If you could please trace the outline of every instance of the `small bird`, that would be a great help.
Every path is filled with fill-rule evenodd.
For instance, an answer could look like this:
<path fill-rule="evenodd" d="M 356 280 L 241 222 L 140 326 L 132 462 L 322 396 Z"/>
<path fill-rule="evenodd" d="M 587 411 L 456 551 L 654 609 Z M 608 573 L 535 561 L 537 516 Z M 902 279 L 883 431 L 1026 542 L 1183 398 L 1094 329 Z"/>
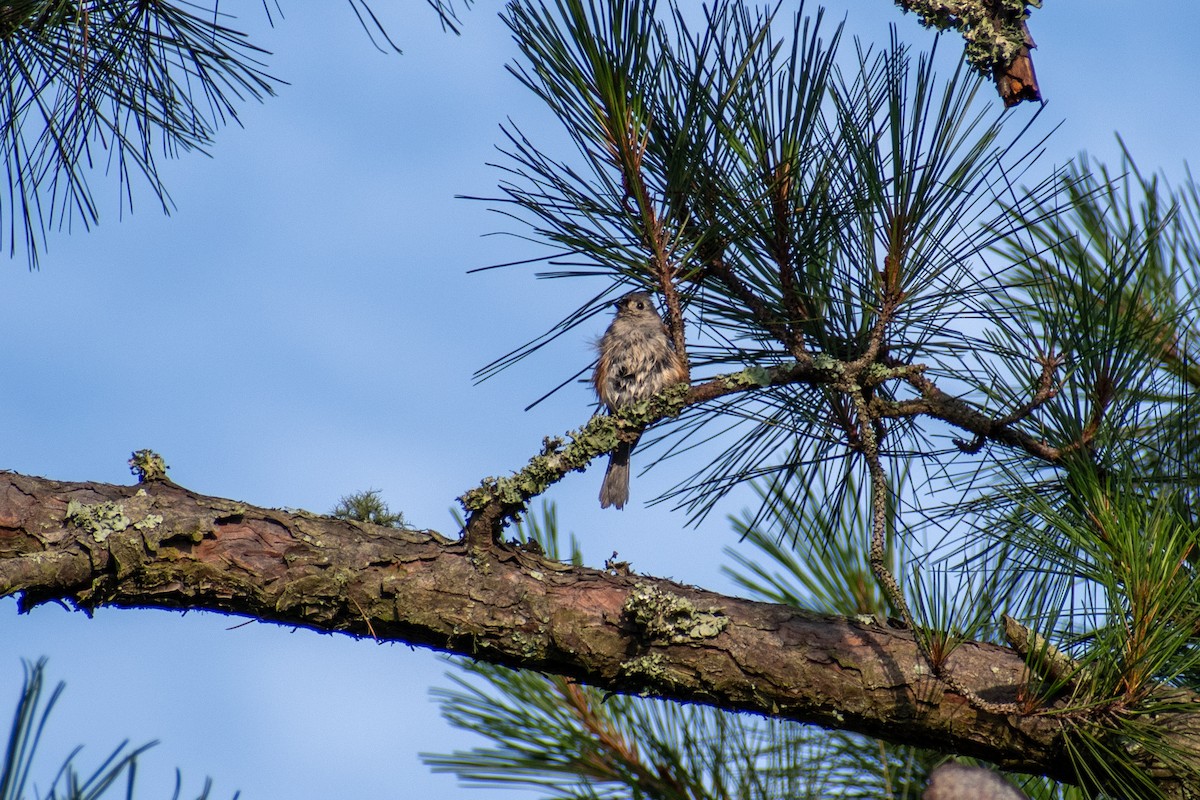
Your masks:
<path fill-rule="evenodd" d="M 631 403 L 648 398 L 669 386 L 688 380 L 688 371 L 683 357 L 673 347 L 666 328 L 653 305 L 650 296 L 643 292 L 632 292 L 616 300 L 616 316 L 598 344 L 599 356 L 593 379 L 598 398 L 611 412 Z M 599 497 L 602 509 L 612 506 L 622 510 L 629 497 L 630 455 L 637 440 L 631 443 L 621 442 L 611 455 Z"/>

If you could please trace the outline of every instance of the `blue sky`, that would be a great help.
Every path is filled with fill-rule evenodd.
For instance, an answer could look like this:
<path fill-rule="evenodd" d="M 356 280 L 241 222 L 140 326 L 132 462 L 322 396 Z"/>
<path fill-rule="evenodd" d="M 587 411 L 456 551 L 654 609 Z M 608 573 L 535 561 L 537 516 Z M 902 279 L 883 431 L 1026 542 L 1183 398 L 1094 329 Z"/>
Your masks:
<path fill-rule="evenodd" d="M 270 29 L 257 2 L 238 23 L 272 52 L 268 69 L 289 82 L 273 100 L 241 108 L 243 125 L 221 131 L 210 156 L 189 154 L 163 168 L 178 209 L 167 218 L 143 192 L 132 215 L 116 213 L 117 185 L 97 181 L 104 217 L 96 230 L 53 234 L 38 273 L 16 260 L 0 270 L 0 321 L 6 337 L 3 468 L 57 479 L 129 482 L 128 453 L 146 446 L 165 455 L 176 481 L 201 493 L 326 513 L 347 492 L 374 487 L 415 525 L 450 532 L 452 500 L 484 476 L 517 468 L 548 434 L 578 426 L 590 413 L 592 398 L 583 386 L 571 386 L 528 413 L 523 407 L 591 360 L 591 339 L 605 323 L 486 383 L 473 387 L 471 372 L 556 321 L 595 286 L 533 281 L 529 272 L 502 270 L 467 276 L 467 269 L 530 254 L 518 240 L 484 234 L 511 228 L 484 204 L 454 197 L 494 193 L 499 124 L 509 117 L 549 143 L 560 136 L 549 118 L 503 69 L 516 49 L 488 3 L 465 14 L 462 37 L 441 34 L 432 13 L 415 1 L 403 11 L 379 11 L 406 53 L 386 56 L 373 49 L 346 4 L 286 4 L 286 17 Z M 0 715 L 15 701 L 23 658 L 49 657 L 49 677 L 68 682 L 48 732 L 47 767 L 82 742 L 81 765 L 96 763 L 120 741 L 163 741 L 142 760 L 140 798 L 169 797 L 176 766 L 193 793 L 208 774 L 219 797 L 315 799 L 338 796 L 455 798 L 477 794 L 426 770 L 415 754 L 469 746 L 472 740 L 442 723 L 427 693 L 448 667 L 428 651 L 279 628 L 211 614 L 100 610 L 93 619 L 50 605 L 18 617 L 12 599 L 0 601 Z M 1119 130 L 1143 168 L 1181 176 L 1183 161 L 1200 162 L 1200 64 L 1192 37 L 1200 25 L 1200 8 L 1185 0 L 1131 13 L 1121 3 L 1048 1 L 1033 17 L 1037 68 L 1048 102 L 1043 119 L 1064 124 L 1049 142 L 1046 169 L 1085 150 L 1115 163 Z M 679 478 L 670 462 L 634 483 L 634 503 L 622 513 L 601 513 L 595 500 L 600 474 L 572 475 L 552 491 L 563 527 L 580 535 L 587 561 L 597 565 L 615 549 L 639 571 L 730 591 L 719 571 L 721 550 L 736 540 L 720 514 L 693 530 L 663 508 L 640 503 Z M 931 37 L 884 0 L 829 2 L 832 20 L 849 13 L 849 31 L 881 43 L 894 22 L 904 39 L 923 46 Z M 530 796 L 492 790 L 491 798 Z"/>

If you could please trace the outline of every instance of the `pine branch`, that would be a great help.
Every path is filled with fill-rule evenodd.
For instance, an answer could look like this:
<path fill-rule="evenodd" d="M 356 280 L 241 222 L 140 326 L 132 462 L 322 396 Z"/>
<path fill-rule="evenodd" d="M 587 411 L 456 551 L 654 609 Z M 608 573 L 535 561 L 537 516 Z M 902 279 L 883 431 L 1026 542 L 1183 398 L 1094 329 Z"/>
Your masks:
<path fill-rule="evenodd" d="M 64 601 L 86 611 L 102 606 L 213 610 L 280 624 L 432 647 L 495 663 L 567 676 L 614 692 L 642 693 L 805 721 L 916 745 L 977 756 L 1013 769 L 1069 780 L 1059 753 L 1061 726 L 1047 717 L 996 716 L 973 708 L 929 676 L 910 634 L 867 622 L 812 614 L 781 606 L 726 597 L 663 580 L 566 566 L 525 550 L 496 547 L 484 553 L 432 532 L 384 528 L 296 511 L 263 509 L 226 499 L 207 497 L 158 480 L 137 486 L 60 482 L 8 473 L 0 477 L 0 596 L 19 595 L 22 610 L 47 601 Z M 1012 698 L 1021 689 L 1024 666 L 1017 654 L 994 645 L 967 643 L 955 650 L 949 662 L 962 682 L 985 697 Z M 1163 723 L 1195 729 L 1199 714 L 1180 712 Z"/>
<path fill-rule="evenodd" d="M 51 600 L 89 611 L 102 606 L 213 610 L 279 624 L 431 647 L 494 663 L 562 675 L 617 693 L 638 693 L 797 720 L 936 750 L 976 756 L 1008 769 L 1069 781 L 1073 778 L 1062 752 L 1075 728 L 1063 724 L 1048 706 L 1038 714 L 1004 716 L 978 708 L 931 676 L 911 634 L 862 619 L 847 619 L 720 595 L 660 579 L 564 565 L 525 549 L 496 546 L 483 552 L 430 531 L 399 530 L 295 511 L 264 509 L 226 499 L 205 497 L 161 479 L 134 486 L 62 482 L 8 473 L 0 477 L 0 596 L 18 595 L 22 611 Z M 1200 758 L 1200 696 L 1179 688 L 1143 720 L 1168 747 L 1140 755 L 1171 751 L 1173 760 L 1151 773 L 1167 796 Z M 951 652 L 946 665 L 965 689 L 996 702 L 1011 700 L 1028 691 L 1025 664 L 1013 650 L 967 641 Z"/>
<path fill-rule="evenodd" d="M 31 267 L 36 267 L 46 230 L 76 221 L 88 228 L 100 218 L 89 183 L 97 151 L 111 154 L 125 202 L 130 202 L 133 180 L 142 178 L 167 212 L 172 204 L 157 167 L 156 150 L 167 156 L 208 148 L 217 129 L 237 118 L 240 103 L 272 95 L 279 81 L 267 73 L 261 60 L 268 54 L 240 32 L 225 25 L 226 16 L 185 3 L 154 0 L 81 4 L 59 0 L 26 0 L 0 8 L 0 102 L 6 110 L 0 124 L 11 202 L 0 216 L 0 243 L 14 255 L 18 239 L 23 239 Z"/>
<path fill-rule="evenodd" d="M 565 434 L 572 441 L 548 436 L 541 452 L 516 474 L 502 478 L 490 477 L 458 499 L 469 515 L 465 531 L 471 546 L 483 549 L 500 540 L 505 526 L 524 512 L 530 501 L 571 472 L 584 470 L 595 458 L 612 451 L 622 437 L 670 417 L 678 417 L 682 410 L 731 395 L 794 384 L 824 386 L 862 400 L 860 414 L 874 423 L 886 418 L 927 416 L 949 422 L 979 440 L 995 441 L 1050 464 L 1059 463 L 1061 451 L 1010 425 L 1021 418 L 1020 412 L 993 419 L 961 399 L 947 395 L 924 375 L 924 365 L 906 365 L 889 358 L 889 367 L 865 357 L 852 362 L 842 362 L 823 354 L 814 358 L 767 368 L 752 367 L 737 373 L 718 376 L 685 389 L 683 383 L 651 400 L 610 415 L 595 415 L 583 428 Z M 904 380 L 922 392 L 922 399 L 894 402 L 866 397 L 863 391 L 896 380 Z M 862 440 L 863 426 L 849 428 L 852 446 Z M 963 443 L 959 446 L 966 450 L 973 446 Z"/>

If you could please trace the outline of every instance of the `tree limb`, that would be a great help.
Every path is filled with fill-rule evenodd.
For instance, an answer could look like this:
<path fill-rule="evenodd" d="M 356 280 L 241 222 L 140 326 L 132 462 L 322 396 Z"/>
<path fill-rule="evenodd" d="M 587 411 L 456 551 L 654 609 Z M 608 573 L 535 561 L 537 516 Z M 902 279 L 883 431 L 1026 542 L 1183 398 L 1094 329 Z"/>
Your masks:
<path fill-rule="evenodd" d="M 669 417 L 677 416 L 682 409 L 732 394 L 787 384 L 832 385 L 843 391 L 857 392 L 856 386 L 877 386 L 889 380 L 904 380 L 922 395 L 917 399 L 894 402 L 872 400 L 870 415 L 877 418 L 923 416 L 940 419 L 974 435 L 978 439 L 998 442 L 1049 463 L 1059 463 L 1062 451 L 1000 420 L 988 416 L 966 401 L 946 394 L 924 375 L 925 367 L 888 359 L 887 365 L 862 359 L 845 363 L 824 354 L 767 368 L 753 367 L 734 373 L 718 376 L 689 387 L 681 383 L 648 400 L 607 415 L 596 415 L 580 430 L 567 432 L 566 438 L 546 437 L 542 451 L 511 477 L 490 477 L 458 499 L 468 514 L 465 537 L 475 549 L 487 549 L 493 541 L 500 541 L 504 527 L 526 510 L 529 501 L 571 472 L 584 470 L 594 458 L 615 449 L 622 430 L 641 429 Z M 968 452 L 973 445 L 959 444 Z"/>
<path fill-rule="evenodd" d="M 642 693 L 797 720 L 989 760 L 1006 768 L 1070 781 L 1058 722 L 1048 715 L 995 715 L 974 708 L 930 674 L 909 633 L 868 621 L 822 616 L 787 607 L 728 597 L 659 579 L 570 567 L 520 549 L 496 547 L 482 552 L 430 531 L 398 530 L 291 511 L 264 509 L 195 493 L 163 480 L 135 486 L 61 482 L 4 472 L 0 477 L 0 596 L 19 595 L 21 609 L 57 599 L 88 611 L 101 606 L 212 610 L 322 631 L 407 642 L 502 664 L 569 676 L 614 692 Z M 1013 651 L 993 645 L 967 642 L 952 653 L 948 662 L 961 682 L 984 697 L 1009 701 L 1023 691 L 1024 664 Z M 1196 730 L 1200 713 L 1180 712 L 1163 725 L 1183 731 Z"/>

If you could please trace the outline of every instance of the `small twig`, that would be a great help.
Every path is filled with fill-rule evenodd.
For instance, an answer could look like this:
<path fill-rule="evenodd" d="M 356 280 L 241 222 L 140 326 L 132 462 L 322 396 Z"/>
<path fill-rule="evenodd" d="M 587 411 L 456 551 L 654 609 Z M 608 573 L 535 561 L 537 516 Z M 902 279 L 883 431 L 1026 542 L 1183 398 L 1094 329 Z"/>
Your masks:
<path fill-rule="evenodd" d="M 901 401 L 893 404 L 893 410 L 885 416 L 911 416 L 918 413 L 942 420 L 985 439 L 995 441 L 1023 451 L 1050 464 L 1058 464 L 1066 452 L 1011 426 L 996 426 L 995 420 L 963 400 L 945 393 L 930 379 L 922 373 L 914 370 L 902 376 L 921 396 L 920 400 Z M 905 365 L 889 360 L 889 364 Z"/>
<path fill-rule="evenodd" d="M 660 277 L 660 286 L 667 308 L 667 319 L 666 323 L 675 351 L 681 356 L 690 379 L 690 360 L 687 353 L 682 306 L 680 296 L 674 282 L 675 271 L 665 259 L 659 267 Z"/>
<path fill-rule="evenodd" d="M 759 324 L 787 348 L 792 355 L 799 360 L 811 358 L 802 340 L 786 323 L 771 312 L 762 298 L 743 283 L 720 255 L 715 255 L 705 260 L 705 272 L 719 282 L 746 306 Z"/>
<path fill-rule="evenodd" d="M 963 684 L 947 669 L 943 666 L 935 669 L 935 673 L 939 679 L 961 696 L 972 706 L 987 713 L 1003 716 L 1026 713 L 1026 709 L 1018 702 L 1008 702 L 1000 703 L 987 700 L 971 689 Z"/>
<path fill-rule="evenodd" d="M 888 567 L 887 556 L 888 486 L 886 476 L 879 453 L 879 444 L 868 405 L 861 392 L 856 392 L 853 397 L 858 417 L 859 449 L 867 465 L 871 486 L 870 498 L 872 523 L 869 563 L 876 578 L 892 606 L 900 615 L 907 628 L 915 632 L 916 628 L 914 618 L 897 581 Z"/>
<path fill-rule="evenodd" d="M 375 632 L 369 617 L 365 611 L 355 598 L 348 597 L 355 606 L 363 620 L 371 637 L 377 642 L 381 641 Z"/>
<path fill-rule="evenodd" d="M 1066 688 L 1078 682 L 1084 667 L 1039 634 L 1030 630 L 1011 616 L 1004 614 L 1002 618 L 1005 637 L 1016 652 L 1022 657 L 1032 670 L 1042 678 Z"/>
<path fill-rule="evenodd" d="M 869 560 L 872 571 L 893 607 L 900 615 L 907 628 L 913 633 L 917 648 L 936 676 L 975 707 L 988 713 L 1003 715 L 1019 713 L 1023 710 L 1018 703 L 996 703 L 985 699 L 963 684 L 948 670 L 943 662 L 934 658 L 922 636 L 918 633 L 915 620 L 898 582 L 887 566 L 888 483 L 879 452 L 879 429 L 875 427 L 876 420 L 871 417 L 868 402 L 860 391 L 853 395 L 858 413 L 861 444 L 859 449 L 866 461 L 871 483 L 871 499 L 872 529 Z"/>
<path fill-rule="evenodd" d="M 566 433 L 565 438 L 554 437 L 544 440 L 542 452 L 532 458 L 523 469 L 508 477 L 490 477 L 458 499 L 469 515 L 463 531 L 464 540 L 472 547 L 486 549 L 500 541 L 503 528 L 526 509 L 529 500 L 542 493 L 570 472 L 583 470 L 594 458 L 612 451 L 623 435 L 641 430 L 669 416 L 676 416 L 685 408 L 731 394 L 756 390 L 767 386 L 797 383 L 828 384 L 840 379 L 836 371 L 802 363 L 792 363 L 770 368 L 754 368 L 716 377 L 696 386 L 681 383 L 665 390 L 649 400 L 628 406 L 610 414 L 595 415 L 582 429 Z"/>
<path fill-rule="evenodd" d="M 808 309 L 803 307 L 798 294 L 796 270 L 792 262 L 794 254 L 791 238 L 791 224 L 796 214 L 789 199 L 794 185 L 792 163 L 785 159 L 773 167 L 765 168 L 766 180 L 770 193 L 772 219 L 774 223 L 772 254 L 779 271 L 781 299 L 789 317 L 786 323 L 790 341 L 800 340 L 796 324 L 809 318 Z"/>
<path fill-rule="evenodd" d="M 961 451 L 972 454 L 979 452 L 989 437 L 997 430 L 1008 427 L 1025 419 L 1037 409 L 1055 396 L 1061 388 L 1061 383 L 1056 383 L 1054 376 L 1056 370 L 1064 361 L 1062 354 L 1053 354 L 1040 357 L 1042 373 L 1039 379 L 1037 391 L 1030 400 L 1009 414 L 995 420 L 989 433 L 977 433 L 970 443 L 955 438 L 955 444 Z"/>

